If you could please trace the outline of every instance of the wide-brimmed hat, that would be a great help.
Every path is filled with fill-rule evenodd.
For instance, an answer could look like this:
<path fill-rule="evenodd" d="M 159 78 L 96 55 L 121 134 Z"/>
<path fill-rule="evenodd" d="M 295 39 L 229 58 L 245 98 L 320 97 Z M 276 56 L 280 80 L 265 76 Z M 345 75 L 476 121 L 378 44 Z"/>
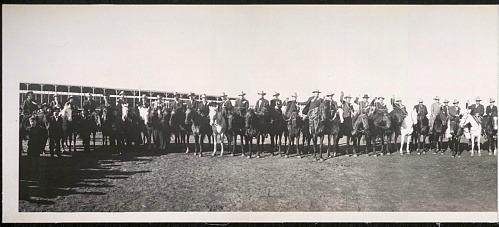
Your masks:
<path fill-rule="evenodd" d="M 382 96 L 379 96 L 378 99 L 384 99 L 382 100 L 386 99 Z"/>
<path fill-rule="evenodd" d="M 329 93 L 331 94 L 327 94 L 326 97 L 331 97 L 335 95 L 335 93 Z"/>
<path fill-rule="evenodd" d="M 444 99 L 443 103 L 449 103 L 449 100 L 448 99 Z"/>
<path fill-rule="evenodd" d="M 297 93 L 296 92 L 292 94 L 291 97 L 298 97 Z"/>
<path fill-rule="evenodd" d="M 401 101 L 403 100 L 399 97 L 396 97 L 395 100 L 396 102 Z"/>
<path fill-rule="evenodd" d="M 224 91 L 221 96 L 222 97 L 227 97 L 228 96 Z"/>
<path fill-rule="evenodd" d="M 368 98 L 370 97 L 366 94 L 363 94 L 365 95 L 361 98 Z"/>
<path fill-rule="evenodd" d="M 280 95 L 280 93 L 276 92 L 272 95 L 275 97 Z"/>
<path fill-rule="evenodd" d="M 311 93 L 321 93 L 318 89 L 316 90 L 315 90 Z"/>
<path fill-rule="evenodd" d="M 29 91 L 25 94 L 28 95 L 30 94 L 33 95 L 35 94 L 31 91 Z"/>
<path fill-rule="evenodd" d="M 423 103 L 423 99 L 419 99 L 418 103 L 419 101 L 419 103 Z"/>
<path fill-rule="evenodd" d="M 435 95 L 434 100 L 440 100 L 440 97 L 438 96 L 436 96 Z"/>
<path fill-rule="evenodd" d="M 242 96 L 246 95 L 246 92 L 245 94 L 242 90 L 240 94 L 238 94 L 238 96 Z"/>
<path fill-rule="evenodd" d="M 195 98 L 196 94 L 191 92 L 191 94 L 190 92 L 188 96 L 190 97 L 194 96 Z"/>
<path fill-rule="evenodd" d="M 206 98 L 207 97 L 206 94 L 202 94 L 201 97 L 202 98 Z"/>
<path fill-rule="evenodd" d="M 345 98 L 352 98 L 352 96 L 348 94 L 345 96 L 343 97 Z"/>
<path fill-rule="evenodd" d="M 257 95 L 265 95 L 267 94 L 263 91 L 261 91 L 257 93 L 259 94 Z"/>
<path fill-rule="evenodd" d="M 460 102 L 456 99 L 454 99 L 453 104 L 456 104 Z"/>
<path fill-rule="evenodd" d="M 475 101 L 481 101 L 481 98 L 480 97 L 476 97 Z"/>
<path fill-rule="evenodd" d="M 492 98 L 491 97 L 489 101 L 491 102 L 489 103 L 494 103 L 496 101 Z"/>

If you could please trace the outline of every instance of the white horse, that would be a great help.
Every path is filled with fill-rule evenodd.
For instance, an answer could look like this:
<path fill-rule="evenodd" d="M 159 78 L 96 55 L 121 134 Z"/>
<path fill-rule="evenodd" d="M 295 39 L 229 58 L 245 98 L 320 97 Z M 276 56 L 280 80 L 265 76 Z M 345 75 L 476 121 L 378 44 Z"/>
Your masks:
<path fill-rule="evenodd" d="M 480 144 L 482 131 L 482 127 L 481 126 L 470 113 L 469 109 L 466 114 L 465 114 L 460 122 L 460 127 L 465 127 L 468 123 L 472 126 L 468 130 L 468 127 L 464 128 L 464 134 L 466 139 L 471 139 L 471 156 L 474 156 L 474 148 L 475 138 L 477 139 L 478 151 L 478 155 L 481 156 Z"/>
<path fill-rule="evenodd" d="M 403 155 L 403 149 L 404 141 L 406 141 L 406 148 L 407 154 L 410 154 L 409 143 L 410 145 L 411 138 L 413 131 L 413 125 L 416 124 L 417 120 L 417 113 L 415 109 L 413 109 L 410 113 L 410 114 L 405 117 L 402 123 L 400 130 L 401 142 L 400 140 L 401 145 L 400 150 L 400 154 Z M 404 139 L 407 137 L 407 140 Z"/>
<path fill-rule="evenodd" d="M 209 112 L 210 124 L 212 127 L 213 134 L 214 140 L 214 147 L 213 151 L 212 156 L 215 156 L 217 149 L 217 143 L 220 143 L 221 147 L 221 152 L 220 156 L 223 156 L 224 148 L 224 140 L 226 128 L 226 123 L 224 118 L 222 115 L 222 113 L 217 110 L 217 107 L 211 106 L 209 106 Z"/>
<path fill-rule="evenodd" d="M 125 120 L 127 116 L 129 107 L 128 103 L 124 103 L 126 104 L 121 105 L 122 121 L 126 121 Z"/>

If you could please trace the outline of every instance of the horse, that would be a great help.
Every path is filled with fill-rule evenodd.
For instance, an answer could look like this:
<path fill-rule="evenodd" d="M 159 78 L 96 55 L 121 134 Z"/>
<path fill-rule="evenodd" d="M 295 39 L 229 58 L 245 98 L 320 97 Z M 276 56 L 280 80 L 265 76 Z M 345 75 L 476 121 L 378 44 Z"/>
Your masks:
<path fill-rule="evenodd" d="M 412 140 L 412 136 L 414 129 L 415 121 L 417 118 L 417 114 L 414 110 L 404 117 L 403 118 L 401 122 L 399 121 L 395 124 L 398 125 L 398 130 L 396 131 L 401 138 L 400 145 L 400 155 L 403 155 L 404 153 L 403 151 L 404 143 L 406 143 L 406 149 L 407 154 L 410 154 L 410 141 Z M 396 119 L 400 120 L 399 116 L 397 113 L 397 117 L 392 119 L 392 122 Z M 394 140 L 395 144 L 398 136 L 395 136 Z"/>
<path fill-rule="evenodd" d="M 143 144 L 150 150 L 152 147 L 151 141 L 152 127 L 149 116 L 153 111 L 152 108 L 148 107 L 141 106 L 137 109 L 139 109 L 140 125 L 140 131 L 142 138 Z"/>
<path fill-rule="evenodd" d="M 416 145 L 416 149 L 418 153 L 418 155 L 420 155 L 422 150 L 423 151 L 425 155 L 427 150 L 425 147 L 426 138 L 428 138 L 429 134 L 429 119 L 425 116 L 417 116 L 417 121 L 415 125 L 413 126 L 412 143 Z"/>
<path fill-rule="evenodd" d="M 436 150 L 435 154 L 442 150 L 443 142 L 448 126 L 448 115 L 443 113 L 444 112 L 440 112 L 435 118 L 432 131 L 431 146 L 432 147 L 436 147 L 437 151 Z"/>
<path fill-rule="evenodd" d="M 68 147 L 70 153 L 72 149 L 72 147 L 75 152 L 76 150 L 76 141 L 77 135 L 76 131 L 77 127 L 76 128 L 77 121 L 78 120 L 74 118 L 78 115 L 72 111 L 71 105 L 67 105 L 66 104 L 60 114 L 63 120 L 62 123 L 63 132 L 62 143 L 63 152 L 65 152 L 64 146 Z"/>
<path fill-rule="evenodd" d="M 497 143 L 497 137 L 498 131 L 497 127 L 498 123 L 497 118 L 496 118 L 492 116 L 484 116 L 483 121 L 483 130 L 487 140 L 488 146 L 487 145 L 488 154 L 490 155 L 493 153 L 496 157 L 497 155 L 497 147 L 495 146 Z"/>
<path fill-rule="evenodd" d="M 325 102 L 323 100 L 317 108 L 312 109 L 308 112 L 309 122 L 309 131 L 312 137 L 314 157 L 317 160 L 323 161 L 322 152 L 323 141 L 325 134 L 326 136 L 328 118 L 326 108 Z M 317 152 L 317 144 L 319 147 L 319 158 L 318 160 L 316 154 Z"/>
<path fill-rule="evenodd" d="M 378 138 L 381 139 L 381 153 L 379 154 L 384 155 L 386 152 L 389 156 L 390 155 L 389 148 L 389 137 L 392 132 L 391 129 L 391 121 L 388 115 L 388 111 L 375 111 L 373 115 L 372 116 L 373 128 L 372 126 L 373 131 L 372 142 L 373 152 L 375 156 L 377 156 L 376 149 L 376 141 Z M 388 143 L 387 143 L 385 147 L 385 140 L 386 138 Z"/>
<path fill-rule="evenodd" d="M 212 156 L 215 156 L 217 151 L 217 144 L 218 142 L 221 146 L 221 151 L 220 156 L 223 156 L 224 148 L 224 139 L 227 128 L 226 121 L 221 111 L 219 111 L 217 107 L 213 105 L 209 105 L 209 116 L 210 122 L 209 122 L 212 128 L 212 133 L 214 140 L 214 147 L 213 151 Z"/>
<path fill-rule="evenodd" d="M 232 149 L 232 154 L 230 154 L 234 157 L 237 144 L 237 138 L 239 135 L 241 143 L 240 146 L 241 148 L 242 156 L 245 156 L 244 145 L 244 117 L 242 116 L 238 113 L 228 113 L 228 116 L 226 116 L 227 122 L 227 129 L 226 134 L 228 142 L 229 150 L 231 146 L 231 142 L 233 142 Z"/>
<path fill-rule="evenodd" d="M 282 139 L 283 135 L 286 130 L 286 122 L 284 121 L 284 117 L 281 111 L 279 110 L 274 109 L 269 112 L 270 118 L 270 126 L 268 131 L 271 139 L 271 147 L 272 151 L 278 151 L 279 153 L 283 152 L 281 151 Z"/>
<path fill-rule="evenodd" d="M 303 122 L 300 116 L 296 112 L 292 112 L 294 113 L 291 113 L 289 119 L 286 120 L 287 124 L 287 134 L 284 136 L 287 136 L 287 140 L 289 140 L 289 144 L 287 147 L 286 154 L 286 158 L 290 157 L 289 156 L 289 150 L 290 152 L 292 146 L 295 146 L 297 155 L 301 158 L 301 156 L 299 146 L 299 141 L 301 130 L 301 126 Z"/>
<path fill-rule="evenodd" d="M 340 130 L 338 136 L 336 140 L 336 144 L 339 144 L 339 140 L 344 136 L 347 136 L 346 143 L 347 148 L 346 153 L 348 153 L 348 148 L 350 145 L 350 141 L 352 137 L 353 125 L 354 121 L 353 116 L 350 118 L 346 118 L 348 119 L 343 118 L 343 114 L 338 116 L 340 116 Z M 354 152 L 353 148 L 352 150 L 352 154 Z M 355 154 L 354 154 L 355 156 L 357 155 Z"/>
<path fill-rule="evenodd" d="M 450 137 L 448 141 L 448 148 L 451 149 L 452 153 L 452 157 L 456 157 L 457 154 L 459 158 L 460 157 L 462 153 L 462 149 L 460 147 L 460 142 L 461 138 L 464 133 L 464 131 L 462 127 L 460 127 L 460 121 L 459 117 L 455 117 L 450 119 L 448 125 L 449 125 L 449 129 Z"/>
<path fill-rule="evenodd" d="M 195 111 L 190 108 L 189 107 L 186 111 L 186 115 L 185 122 L 186 125 L 191 125 L 191 130 L 195 140 L 194 149 L 194 155 L 197 155 L 199 152 L 199 157 L 202 157 L 204 139 L 206 135 L 209 135 L 209 130 L 210 126 L 209 124 L 209 120 L 204 117 L 196 111 Z"/>
<path fill-rule="evenodd" d="M 463 117 L 459 124 L 461 128 L 462 127 L 466 127 L 464 130 L 464 134 L 467 139 L 471 139 L 471 156 L 474 156 L 474 145 L 475 139 L 477 139 L 478 151 L 478 155 L 481 156 L 480 143 L 482 131 L 482 127 L 475 118 L 475 117 L 470 114 L 468 109 L 468 111 Z"/>
<path fill-rule="evenodd" d="M 124 125 L 125 141 L 128 148 L 131 149 L 133 145 L 134 147 L 138 146 L 142 141 L 141 142 L 140 127 L 140 117 L 138 112 L 139 110 L 134 107 L 130 107 L 132 108 L 128 108 L 128 111 L 125 118 Z"/>
<path fill-rule="evenodd" d="M 371 119 L 366 115 L 365 118 L 365 122 L 358 118 L 361 116 L 356 117 L 357 124 L 354 124 L 354 126 L 351 135 L 354 153 L 356 154 L 358 149 L 360 146 L 361 139 L 364 138 L 365 144 L 365 148 L 364 152 L 368 155 L 368 149 L 371 145 L 372 129 L 374 127 Z M 334 152 L 333 156 L 336 156 L 336 152 Z M 342 114 L 338 113 L 340 115 L 338 116 L 342 116 Z M 336 117 L 339 119 L 341 117 Z"/>
<path fill-rule="evenodd" d="M 156 143 L 160 150 L 166 151 L 171 141 L 172 125 L 171 127 L 170 119 L 172 119 L 172 112 L 170 108 L 164 107 L 164 108 L 157 110 L 156 118 L 153 118 L 153 131 L 156 131 L 156 136 L 154 140 L 155 144 Z"/>
<path fill-rule="evenodd" d="M 301 130 L 300 129 L 302 136 L 302 151 L 303 151 L 307 154 L 309 153 L 309 149 L 311 144 L 312 137 L 310 133 L 309 127 L 309 120 L 308 116 L 305 115 L 302 119 Z M 305 145 L 305 144 L 307 144 L 306 148 Z"/>
<path fill-rule="evenodd" d="M 189 142 L 185 140 L 187 139 L 185 138 L 189 136 L 187 127 L 185 124 L 185 113 L 184 111 L 176 110 L 172 110 L 171 113 L 169 123 L 171 131 L 173 134 L 175 138 L 174 139 L 176 144 L 186 145 Z M 186 153 L 188 153 L 188 146 L 186 146 Z"/>
<path fill-rule="evenodd" d="M 263 149 L 264 134 L 265 120 L 263 116 L 264 115 L 257 115 L 253 109 L 249 109 L 246 114 L 245 117 L 245 141 L 248 146 L 249 154 L 248 158 L 252 157 L 253 150 L 252 148 L 253 138 L 257 138 L 257 144 L 256 148 L 257 158 L 260 158 L 260 153 Z M 260 139 L 262 140 L 260 145 Z"/>
<path fill-rule="evenodd" d="M 110 106 L 103 106 L 101 109 L 100 114 L 100 118 L 99 116 L 100 122 L 100 126 L 102 134 L 102 145 L 104 146 L 108 144 L 111 131 L 110 123 L 109 119 L 112 111 Z"/>

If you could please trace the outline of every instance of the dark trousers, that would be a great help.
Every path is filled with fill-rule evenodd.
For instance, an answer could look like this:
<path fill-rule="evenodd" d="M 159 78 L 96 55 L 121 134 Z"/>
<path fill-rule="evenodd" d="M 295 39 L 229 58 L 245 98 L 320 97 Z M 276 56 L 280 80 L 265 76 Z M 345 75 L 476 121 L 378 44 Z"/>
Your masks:
<path fill-rule="evenodd" d="M 61 142 L 62 138 L 59 136 L 50 136 L 50 140 L 49 144 L 50 154 L 52 157 L 54 154 L 54 150 L 57 155 L 60 156 L 61 152 Z"/>

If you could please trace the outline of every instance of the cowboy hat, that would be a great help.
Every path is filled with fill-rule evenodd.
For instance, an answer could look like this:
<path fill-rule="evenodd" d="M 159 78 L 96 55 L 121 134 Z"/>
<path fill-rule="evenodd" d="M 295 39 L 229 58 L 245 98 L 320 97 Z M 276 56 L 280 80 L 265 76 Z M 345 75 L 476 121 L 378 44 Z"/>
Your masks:
<path fill-rule="evenodd" d="M 316 90 L 315 90 L 311 93 L 321 93 L 318 89 Z"/>
<path fill-rule="evenodd" d="M 481 101 L 481 98 L 480 97 L 476 97 L 475 101 Z"/>
<path fill-rule="evenodd" d="M 241 93 L 237 96 L 242 96 L 246 95 L 246 92 L 245 94 L 242 90 Z"/>
<path fill-rule="evenodd" d="M 29 91 L 25 94 L 28 95 L 30 94 L 33 95 L 35 94 L 31 91 Z"/>
<path fill-rule="evenodd" d="M 365 95 L 361 98 L 368 98 L 370 97 L 366 94 L 363 94 Z"/>
<path fill-rule="evenodd" d="M 496 101 L 492 98 L 490 98 L 490 103 L 494 103 Z"/>
<path fill-rule="evenodd" d="M 297 97 L 297 93 L 295 91 L 295 93 L 290 96 L 292 97 Z"/>
<path fill-rule="evenodd" d="M 395 101 L 399 102 L 397 101 L 401 101 L 403 100 L 399 97 L 398 96 L 395 100 Z"/>
<path fill-rule="evenodd" d="M 419 103 L 423 103 L 423 99 L 419 99 Z"/>
<path fill-rule="evenodd" d="M 448 99 L 444 99 L 443 103 L 449 103 L 449 100 Z"/>
<path fill-rule="evenodd" d="M 438 96 L 436 96 L 435 95 L 434 100 L 440 100 L 440 97 Z"/>
<path fill-rule="evenodd" d="M 207 97 L 206 94 L 202 94 L 201 97 L 202 98 L 206 98 Z"/>
<path fill-rule="evenodd" d="M 456 104 L 460 102 L 456 99 L 454 99 L 453 104 Z"/>
<path fill-rule="evenodd" d="M 280 93 L 276 92 L 272 95 L 275 97 L 280 95 Z"/>
<path fill-rule="evenodd" d="M 331 97 L 335 95 L 335 93 L 329 93 L 331 94 L 327 94 L 326 97 Z"/>
<path fill-rule="evenodd" d="M 350 95 L 346 95 L 345 98 L 352 98 L 352 96 Z"/>
<path fill-rule="evenodd" d="M 227 95 L 224 91 L 221 96 L 222 97 L 227 97 Z"/>
<path fill-rule="evenodd" d="M 383 96 L 379 96 L 378 99 L 384 99 L 384 97 Z"/>
<path fill-rule="evenodd" d="M 267 94 L 263 91 L 261 91 L 257 94 L 260 95 L 265 95 Z"/>

